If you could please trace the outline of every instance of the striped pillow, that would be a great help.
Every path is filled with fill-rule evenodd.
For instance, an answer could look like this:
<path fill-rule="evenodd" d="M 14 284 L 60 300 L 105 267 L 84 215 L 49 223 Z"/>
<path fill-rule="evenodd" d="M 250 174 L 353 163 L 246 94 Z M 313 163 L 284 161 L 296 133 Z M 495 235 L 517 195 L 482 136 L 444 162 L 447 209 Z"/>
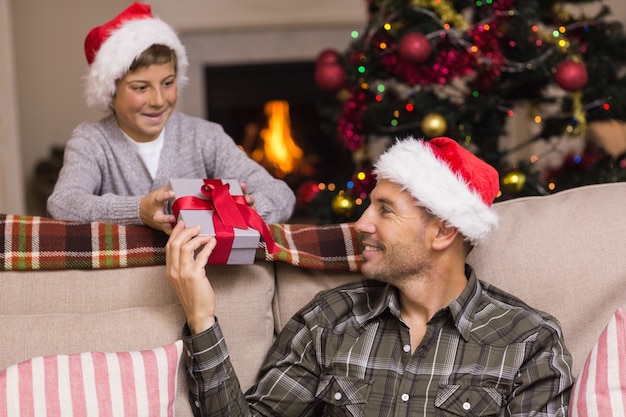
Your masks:
<path fill-rule="evenodd" d="M 174 416 L 173 406 L 176 390 L 178 366 L 182 351 L 182 340 L 166 346 L 143 351 L 109 353 L 89 352 L 68 355 L 42 356 L 30 359 L 0 371 L 0 417 L 63 416 L 81 416 L 96 415 L 100 417 L 117 416 Z"/>
<path fill-rule="evenodd" d="M 615 313 L 606 327 L 603 331 L 588 357 L 583 368 L 574 385 L 570 405 L 570 416 L 577 417 L 609 417 L 626 416 L 626 313 L 620 308 Z"/>

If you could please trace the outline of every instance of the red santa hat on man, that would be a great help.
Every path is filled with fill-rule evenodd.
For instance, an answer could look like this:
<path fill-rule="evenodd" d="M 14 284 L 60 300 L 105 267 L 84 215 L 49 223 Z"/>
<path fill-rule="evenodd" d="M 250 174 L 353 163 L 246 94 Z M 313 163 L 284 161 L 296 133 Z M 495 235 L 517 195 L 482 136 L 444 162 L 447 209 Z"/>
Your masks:
<path fill-rule="evenodd" d="M 164 45 L 170 48 L 175 52 L 177 59 L 177 83 L 180 90 L 187 82 L 186 74 L 188 65 L 188 60 L 185 49 L 174 30 L 162 20 L 152 15 L 150 4 L 134 3 L 113 19 L 100 26 L 94 27 L 88 34 L 85 40 L 84 47 L 87 61 L 90 66 L 86 79 L 85 93 L 88 106 L 95 107 L 105 111 L 109 109 L 116 88 L 115 82 L 126 74 L 133 62 L 141 53 L 154 44 Z"/>
<path fill-rule="evenodd" d="M 398 141 L 379 157 L 375 165 L 374 173 L 378 180 L 388 180 L 398 184 L 410 193 L 420 205 L 458 230 L 468 241 L 475 245 L 485 240 L 491 230 L 497 226 L 498 218 L 491 206 L 499 190 L 499 177 L 495 169 L 450 138 L 442 137 L 434 138 L 429 141 L 409 137 Z"/>

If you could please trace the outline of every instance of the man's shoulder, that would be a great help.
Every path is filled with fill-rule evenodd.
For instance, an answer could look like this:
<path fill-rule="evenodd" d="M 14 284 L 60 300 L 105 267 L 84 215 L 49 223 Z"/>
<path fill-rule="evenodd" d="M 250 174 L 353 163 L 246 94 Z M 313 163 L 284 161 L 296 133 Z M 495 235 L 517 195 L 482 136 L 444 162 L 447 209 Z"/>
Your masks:
<path fill-rule="evenodd" d="M 530 305 L 518 297 L 484 281 L 480 281 L 481 291 L 481 297 L 475 308 L 473 316 L 473 329 L 482 329 L 475 331 L 475 335 L 489 338 L 488 334 L 506 343 L 511 342 L 515 339 L 520 340 L 532 337 L 540 331 L 548 332 L 559 338 L 562 334 L 560 323 L 554 316 Z"/>
<path fill-rule="evenodd" d="M 494 285 L 482 280 L 479 280 L 481 288 L 481 294 L 485 301 L 490 301 L 497 305 L 501 305 L 505 308 L 519 308 L 527 310 L 532 313 L 535 313 L 541 315 L 547 314 L 531 306 L 517 296 Z"/>
<path fill-rule="evenodd" d="M 386 292 L 386 284 L 376 281 L 363 279 L 347 283 L 333 288 L 320 291 L 303 311 L 304 316 L 319 322 L 318 324 L 324 327 L 334 327 L 339 323 L 350 319 L 356 317 L 358 322 L 366 321 L 368 317 L 375 315 L 373 306 L 381 304 L 381 298 Z"/>

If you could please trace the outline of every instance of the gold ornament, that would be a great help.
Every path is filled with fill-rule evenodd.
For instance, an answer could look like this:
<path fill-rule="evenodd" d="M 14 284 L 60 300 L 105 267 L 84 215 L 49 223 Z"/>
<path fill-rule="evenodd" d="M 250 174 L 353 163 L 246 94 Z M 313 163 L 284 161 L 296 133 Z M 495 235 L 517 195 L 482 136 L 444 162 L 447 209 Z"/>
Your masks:
<path fill-rule="evenodd" d="M 459 29 L 465 29 L 469 28 L 469 24 L 462 14 L 457 13 L 454 6 L 450 0 L 412 0 L 411 4 L 414 7 L 420 7 L 432 9 L 438 14 L 444 23 L 449 23 L 450 25 Z"/>
<path fill-rule="evenodd" d="M 577 91 L 572 93 L 572 106 L 573 118 L 576 122 L 576 125 L 571 125 L 568 131 L 571 137 L 581 137 L 585 135 L 587 127 L 587 123 L 586 112 L 582 100 L 582 91 Z"/>
<path fill-rule="evenodd" d="M 364 147 L 358 148 L 352 153 L 352 159 L 356 166 L 359 167 L 364 165 L 369 161 L 371 160 L 371 155 L 369 150 L 366 146 L 362 146 Z"/>
<path fill-rule="evenodd" d="M 352 212 L 354 208 L 354 200 L 350 197 L 346 196 L 342 191 L 336 196 L 334 197 L 331 203 L 331 206 L 334 213 L 341 216 L 347 217 L 351 216 Z"/>
<path fill-rule="evenodd" d="M 526 181 L 526 176 L 523 172 L 516 170 L 510 170 L 502 179 L 502 188 L 507 192 L 516 194 L 520 192 L 524 186 Z"/>
<path fill-rule="evenodd" d="M 343 103 L 347 102 L 350 97 L 350 93 L 348 89 L 344 88 L 343 88 L 338 91 L 337 96 L 338 100 Z"/>
<path fill-rule="evenodd" d="M 435 137 L 443 135 L 447 129 L 447 124 L 445 118 L 441 114 L 437 113 L 428 113 L 423 119 L 421 125 L 422 130 L 425 135 L 429 137 Z"/>

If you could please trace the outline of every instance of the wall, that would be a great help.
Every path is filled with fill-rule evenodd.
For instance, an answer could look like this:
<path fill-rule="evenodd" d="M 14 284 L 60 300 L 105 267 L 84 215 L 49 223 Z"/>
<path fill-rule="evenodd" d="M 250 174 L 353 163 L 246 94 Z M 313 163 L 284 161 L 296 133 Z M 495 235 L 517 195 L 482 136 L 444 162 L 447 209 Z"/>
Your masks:
<path fill-rule="evenodd" d="M 17 94 L 15 86 L 15 65 L 12 37 L 12 23 L 10 17 L 10 4 L 8 0 L 0 0 L 0 213 L 19 213 L 25 211 L 24 188 L 22 170 L 22 164 L 17 111 Z"/>
<path fill-rule="evenodd" d="M 101 116 L 98 112 L 86 108 L 82 94 L 82 77 L 87 69 L 83 53 L 83 40 L 89 29 L 111 18 L 133 1 L 117 0 L 100 1 L 92 0 L 9 0 L 12 17 L 16 75 L 19 125 L 11 127 L 21 138 L 22 169 L 27 182 L 32 181 L 32 172 L 37 161 L 47 157 L 53 144 L 64 144 L 77 124 L 86 120 L 96 120 Z M 212 32 L 215 44 L 204 58 L 189 57 L 193 60 L 225 59 L 235 50 L 226 41 L 238 37 L 242 32 L 270 34 L 268 39 L 286 41 L 298 29 L 309 31 L 308 46 L 300 49 L 299 54 L 314 57 L 317 47 L 313 40 L 316 31 L 320 36 L 316 42 L 324 43 L 331 39 L 318 30 L 328 28 L 341 38 L 349 27 L 360 29 L 365 18 L 365 0 L 231 0 L 227 1 L 187 0 L 180 2 L 157 0 L 152 2 L 154 11 L 180 31 L 183 36 L 192 42 L 200 31 Z M 201 105 L 193 93 L 199 86 L 190 85 L 181 98 L 181 109 L 201 113 Z M 626 23 L 626 3 L 622 0 L 606 0 L 616 17 Z M 273 53 L 280 58 L 285 46 L 274 48 Z M 191 71 L 196 83 L 200 83 L 198 74 Z M 29 208 L 29 214 L 40 214 Z M 199 49 L 206 49 L 207 45 L 200 45 Z M 250 48 L 254 54 L 258 49 Z"/>

